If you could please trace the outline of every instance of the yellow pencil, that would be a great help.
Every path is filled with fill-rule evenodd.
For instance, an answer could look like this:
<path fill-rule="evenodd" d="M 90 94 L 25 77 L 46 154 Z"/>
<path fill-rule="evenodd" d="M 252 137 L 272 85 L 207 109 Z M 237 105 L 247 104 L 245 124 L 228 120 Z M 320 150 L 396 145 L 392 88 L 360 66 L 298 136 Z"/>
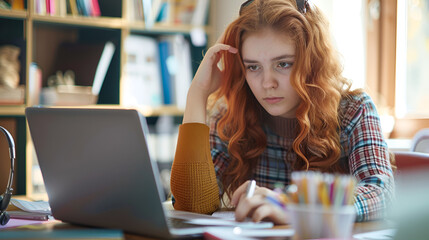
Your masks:
<path fill-rule="evenodd" d="M 285 194 L 282 193 L 281 195 L 280 193 L 278 197 L 279 199 L 283 204 L 287 204 L 291 203 L 291 201 L 289 197 Z"/>
<path fill-rule="evenodd" d="M 327 190 L 326 184 L 324 182 L 320 182 L 319 185 L 319 190 L 318 188 L 319 196 L 320 200 L 323 206 L 327 208 L 330 206 L 330 203 L 328 195 Z"/>
<path fill-rule="evenodd" d="M 297 183 L 293 181 L 293 184 L 289 185 L 286 189 L 286 195 L 290 196 L 291 199 L 293 203 L 294 203 L 298 204 L 299 202 L 298 192 L 298 188 L 296 184 Z"/>
<path fill-rule="evenodd" d="M 302 191 L 300 191 L 303 195 L 304 200 L 303 198 L 305 204 L 308 204 L 308 191 L 307 180 L 306 176 L 303 176 L 303 178 L 301 182 L 302 186 Z"/>

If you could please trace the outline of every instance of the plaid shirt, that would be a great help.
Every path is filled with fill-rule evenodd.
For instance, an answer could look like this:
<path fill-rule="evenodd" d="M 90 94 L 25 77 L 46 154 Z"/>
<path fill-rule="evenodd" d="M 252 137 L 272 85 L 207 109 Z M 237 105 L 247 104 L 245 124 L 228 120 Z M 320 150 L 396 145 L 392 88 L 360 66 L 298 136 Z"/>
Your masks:
<path fill-rule="evenodd" d="M 341 128 L 340 135 L 340 143 L 343 148 L 339 159 L 341 166 L 345 166 L 356 179 L 358 184 L 355 190 L 355 204 L 357 215 L 356 221 L 364 221 L 378 219 L 384 217 L 384 211 L 391 201 L 394 195 L 394 185 L 393 174 L 390 163 L 387 145 L 382 134 L 379 118 L 374 104 L 367 94 L 363 93 L 351 98 L 344 98 L 340 103 L 340 111 L 344 113 L 340 123 Z M 265 125 L 264 130 L 267 137 L 267 147 L 260 157 L 259 161 L 253 173 L 258 185 L 272 189 L 274 188 L 274 184 L 280 182 L 286 185 L 290 184 L 293 163 L 296 159 L 296 155 L 291 148 L 294 139 L 275 133 Z M 227 142 L 222 141 L 217 134 L 216 126 L 222 115 L 218 114 L 212 117 L 210 122 L 210 138 L 211 154 L 214 164 L 218 183 L 220 183 L 222 175 L 228 165 L 230 159 L 227 148 Z"/>

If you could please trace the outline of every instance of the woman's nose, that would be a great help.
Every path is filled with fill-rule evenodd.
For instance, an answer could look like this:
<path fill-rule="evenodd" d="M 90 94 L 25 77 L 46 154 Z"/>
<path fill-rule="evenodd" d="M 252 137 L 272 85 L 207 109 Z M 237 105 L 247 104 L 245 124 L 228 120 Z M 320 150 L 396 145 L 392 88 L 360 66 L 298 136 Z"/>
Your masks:
<path fill-rule="evenodd" d="M 278 86 L 278 82 L 275 77 L 274 73 L 271 71 L 266 71 L 264 75 L 263 83 L 262 84 L 263 88 L 268 89 L 273 88 L 277 88 Z"/>

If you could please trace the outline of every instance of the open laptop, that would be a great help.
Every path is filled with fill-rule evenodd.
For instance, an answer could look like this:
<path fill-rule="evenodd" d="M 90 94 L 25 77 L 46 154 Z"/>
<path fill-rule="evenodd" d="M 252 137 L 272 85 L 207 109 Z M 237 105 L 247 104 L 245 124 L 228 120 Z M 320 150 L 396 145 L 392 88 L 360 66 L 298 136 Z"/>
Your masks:
<path fill-rule="evenodd" d="M 212 216 L 176 211 L 164 211 L 162 203 L 165 195 L 162 187 L 156 162 L 151 161 L 146 138 L 148 130 L 145 118 L 138 111 L 131 109 L 93 109 L 71 108 L 47 108 L 31 107 L 26 109 L 26 115 L 48 196 L 53 216 L 57 219 L 67 222 L 99 227 L 121 229 L 128 232 L 164 238 L 170 238 L 190 236 L 202 236 L 205 226 L 188 224 L 179 228 L 172 227 L 166 216 L 173 212 L 175 217 L 182 219 L 201 218 L 212 218 Z"/>

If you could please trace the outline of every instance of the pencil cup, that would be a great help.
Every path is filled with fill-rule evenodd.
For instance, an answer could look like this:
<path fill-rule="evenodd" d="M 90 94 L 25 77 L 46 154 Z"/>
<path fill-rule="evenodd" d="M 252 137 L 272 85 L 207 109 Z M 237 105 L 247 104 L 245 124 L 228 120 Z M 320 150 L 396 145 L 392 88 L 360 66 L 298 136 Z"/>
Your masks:
<path fill-rule="evenodd" d="M 320 205 L 290 204 L 287 207 L 287 211 L 292 225 L 295 231 L 295 237 L 298 239 L 315 239 L 324 238 L 347 239 L 351 238 L 351 234 L 356 215 L 354 206 L 352 205 L 341 206 L 336 208 L 332 207 L 327 208 Z"/>

